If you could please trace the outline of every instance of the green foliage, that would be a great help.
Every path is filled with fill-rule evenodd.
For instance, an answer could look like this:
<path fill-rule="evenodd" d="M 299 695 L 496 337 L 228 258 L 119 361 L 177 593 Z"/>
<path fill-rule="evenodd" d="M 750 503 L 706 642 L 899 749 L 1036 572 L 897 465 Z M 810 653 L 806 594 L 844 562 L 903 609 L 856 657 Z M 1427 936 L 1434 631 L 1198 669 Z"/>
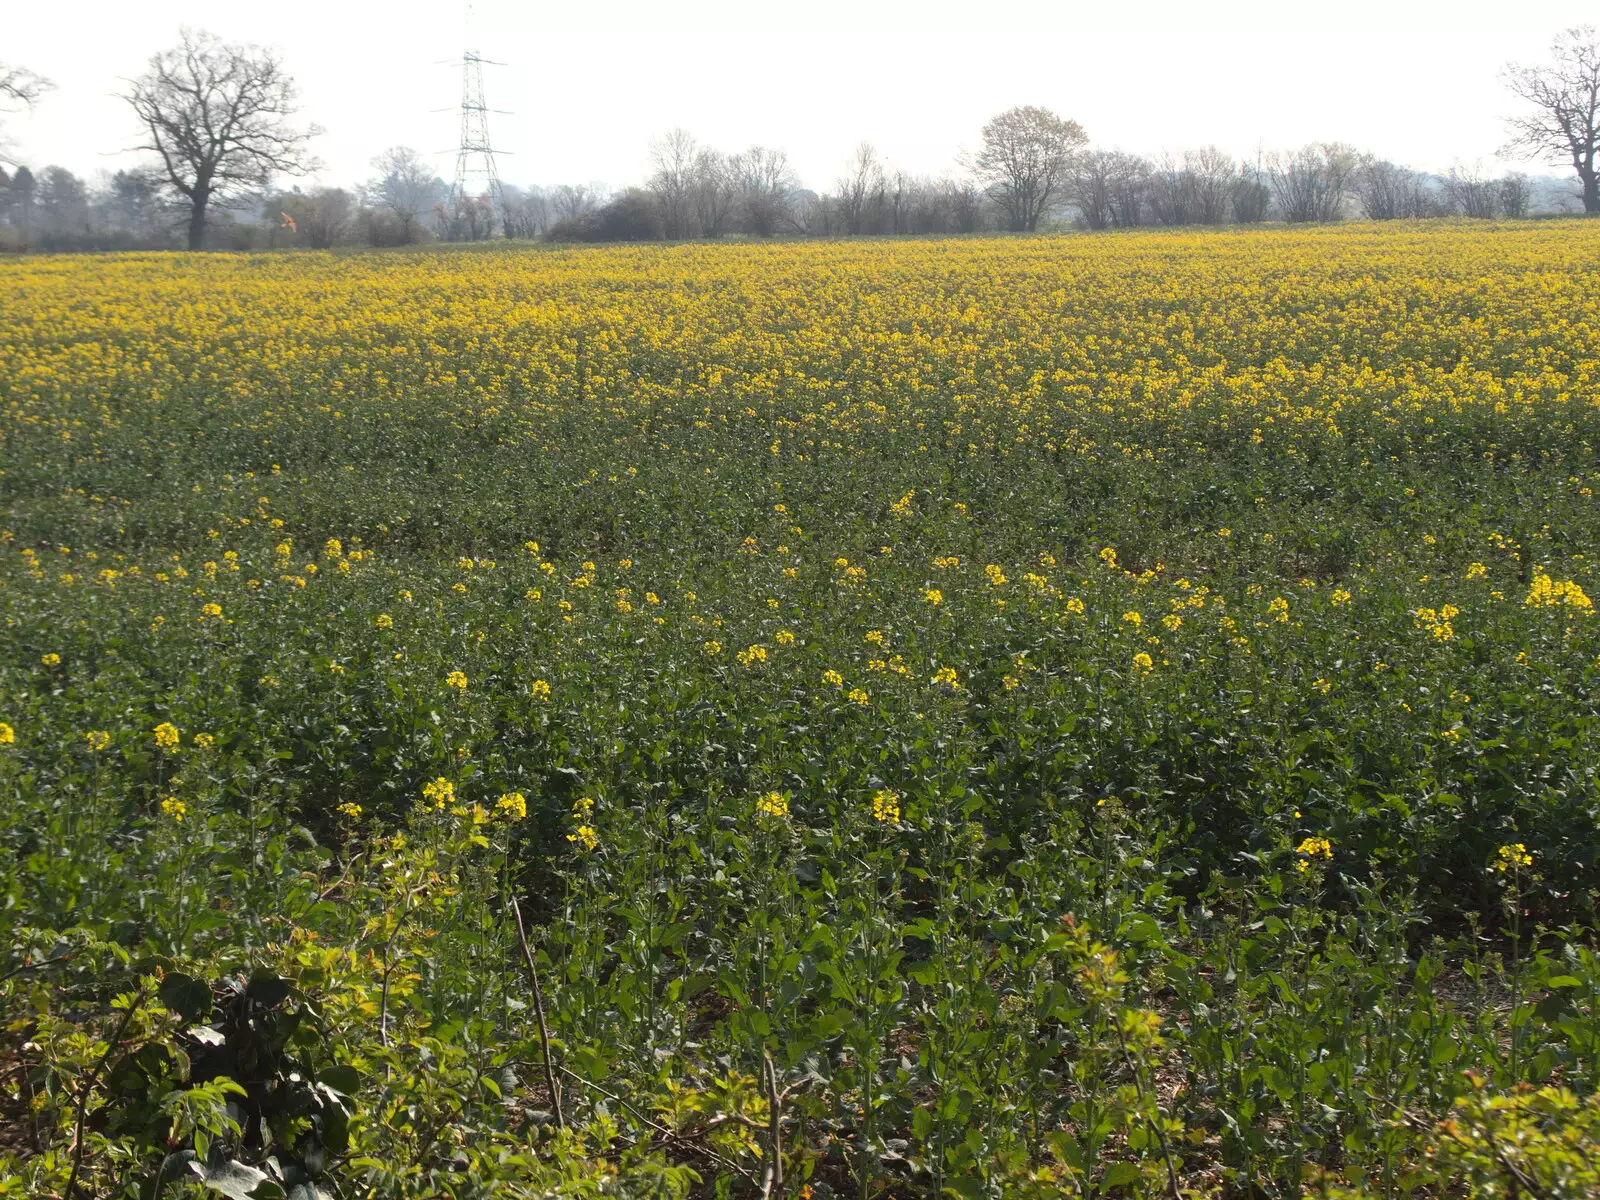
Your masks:
<path fill-rule="evenodd" d="M 1434 1161 L 1447 1178 L 1461 1178 L 1475 1195 L 1516 1197 L 1524 1194 L 1549 1200 L 1578 1200 L 1600 1192 L 1600 1165 L 1594 1150 L 1600 1143 L 1600 1095 L 1593 1093 L 1581 1100 L 1565 1087 L 1521 1088 L 1510 1094 L 1490 1093 L 1481 1080 L 1474 1080 L 1474 1086 L 1458 1100 L 1450 1117 L 1442 1123 Z"/>

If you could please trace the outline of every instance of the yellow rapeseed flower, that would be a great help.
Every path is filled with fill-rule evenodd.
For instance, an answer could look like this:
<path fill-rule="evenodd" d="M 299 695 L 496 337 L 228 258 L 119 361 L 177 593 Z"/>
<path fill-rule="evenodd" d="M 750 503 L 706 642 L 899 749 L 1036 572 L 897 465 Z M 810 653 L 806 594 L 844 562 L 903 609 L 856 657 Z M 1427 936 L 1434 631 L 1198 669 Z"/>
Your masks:
<path fill-rule="evenodd" d="M 1524 844 L 1520 842 L 1502 845 L 1497 849 L 1493 868 L 1497 873 L 1505 874 L 1533 864 L 1533 857 Z"/>
<path fill-rule="evenodd" d="M 1332 843 L 1328 838 L 1317 836 L 1308 836 L 1296 848 L 1296 852 L 1299 857 L 1296 863 L 1296 869 L 1302 873 L 1307 872 L 1316 860 L 1331 861 L 1332 855 Z"/>
<path fill-rule="evenodd" d="M 497 816 L 506 821 L 518 821 L 524 819 L 527 814 L 526 798 L 522 792 L 508 792 L 499 796 L 495 803 L 495 811 Z"/>
<path fill-rule="evenodd" d="M 780 793 L 776 791 L 770 791 L 758 797 L 756 806 L 758 814 L 782 819 L 788 817 L 790 812 L 788 800 Z"/>

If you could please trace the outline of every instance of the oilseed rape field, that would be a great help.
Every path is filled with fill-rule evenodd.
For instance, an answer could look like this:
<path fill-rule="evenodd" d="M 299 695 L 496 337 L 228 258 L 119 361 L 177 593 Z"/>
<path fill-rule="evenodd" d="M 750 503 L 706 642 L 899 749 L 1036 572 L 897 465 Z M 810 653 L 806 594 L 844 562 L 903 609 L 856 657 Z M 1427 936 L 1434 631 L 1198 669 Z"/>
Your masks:
<path fill-rule="evenodd" d="M 1557 221 L 880 242 L 31 258 L 0 263 L 0 1079 L 0 1197 L 996 1197 L 1589 1196 L 1600 1190 L 1600 913 L 1600 578 L 1600 223 Z"/>

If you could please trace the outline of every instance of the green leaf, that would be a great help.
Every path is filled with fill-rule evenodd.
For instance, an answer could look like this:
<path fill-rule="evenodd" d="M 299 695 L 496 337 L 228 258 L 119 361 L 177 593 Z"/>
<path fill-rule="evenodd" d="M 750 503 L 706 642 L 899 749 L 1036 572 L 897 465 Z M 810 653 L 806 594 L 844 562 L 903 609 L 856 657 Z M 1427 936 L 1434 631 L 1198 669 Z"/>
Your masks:
<path fill-rule="evenodd" d="M 236 1200 L 281 1200 L 284 1194 L 282 1189 L 262 1171 L 232 1159 L 210 1165 L 197 1160 L 188 1164 L 190 1168 L 208 1188 Z"/>
<path fill-rule="evenodd" d="M 358 1071 L 352 1066 L 341 1064 L 319 1071 L 316 1080 L 343 1096 L 354 1096 L 359 1089 L 360 1079 Z"/>
<path fill-rule="evenodd" d="M 288 997 L 291 989 L 288 981 L 268 970 L 259 970 L 252 974 L 246 993 L 252 1002 L 263 1007 L 274 1007 Z"/>
<path fill-rule="evenodd" d="M 1128 1186 L 1137 1183 L 1140 1177 L 1140 1170 L 1136 1163 L 1120 1162 L 1115 1164 L 1108 1170 L 1104 1179 L 1104 1186 L 1108 1188 Z"/>
<path fill-rule="evenodd" d="M 158 995 L 163 1005 L 169 1010 L 192 1022 L 209 1015 L 212 1007 L 212 996 L 210 987 L 202 981 L 181 972 L 173 972 L 164 978 L 159 988 Z"/>

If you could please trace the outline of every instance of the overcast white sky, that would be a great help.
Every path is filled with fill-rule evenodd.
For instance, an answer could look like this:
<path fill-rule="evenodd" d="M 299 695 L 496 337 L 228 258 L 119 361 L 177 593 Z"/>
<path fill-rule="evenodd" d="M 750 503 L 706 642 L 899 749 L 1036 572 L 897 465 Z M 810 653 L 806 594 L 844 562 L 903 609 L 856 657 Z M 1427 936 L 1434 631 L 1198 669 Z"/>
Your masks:
<path fill-rule="evenodd" d="M 1597 5 L 1566 0 L 1353 0 L 1322 6 L 1287 0 L 1150 0 L 1122 7 L 1079 0 L 1016 0 L 996 5 L 946 0 L 814 0 L 776 4 L 734 0 L 609 0 L 599 5 L 477 0 L 473 36 L 484 54 L 510 64 L 485 70 L 489 102 L 513 114 L 490 118 L 504 178 L 515 183 L 637 182 L 648 172 L 648 139 L 677 124 L 728 151 L 756 142 L 785 148 L 805 184 L 826 191 L 855 143 L 869 139 L 897 167 L 932 174 L 950 169 L 990 115 L 1014 104 L 1042 104 L 1080 121 L 1097 144 L 1147 152 L 1213 143 L 1237 154 L 1335 138 L 1418 167 L 1441 170 L 1459 161 L 1498 169 L 1504 115 L 1514 107 L 1498 77 L 1506 59 L 1540 60 L 1558 29 L 1597 20 Z M 186 0 L 8 4 L 0 60 L 26 65 L 59 85 L 33 113 L 4 118 L 15 156 L 36 167 L 55 161 L 85 175 L 133 163 L 121 149 L 136 139 L 129 112 L 112 93 L 185 24 L 280 48 L 303 90 L 306 116 L 327 129 L 316 145 L 326 182 L 350 183 L 369 176 L 369 160 L 387 146 L 406 143 L 429 154 L 447 179 L 452 171 L 461 73 L 443 62 L 463 48 L 466 5 L 458 0 L 204 4 Z"/>

